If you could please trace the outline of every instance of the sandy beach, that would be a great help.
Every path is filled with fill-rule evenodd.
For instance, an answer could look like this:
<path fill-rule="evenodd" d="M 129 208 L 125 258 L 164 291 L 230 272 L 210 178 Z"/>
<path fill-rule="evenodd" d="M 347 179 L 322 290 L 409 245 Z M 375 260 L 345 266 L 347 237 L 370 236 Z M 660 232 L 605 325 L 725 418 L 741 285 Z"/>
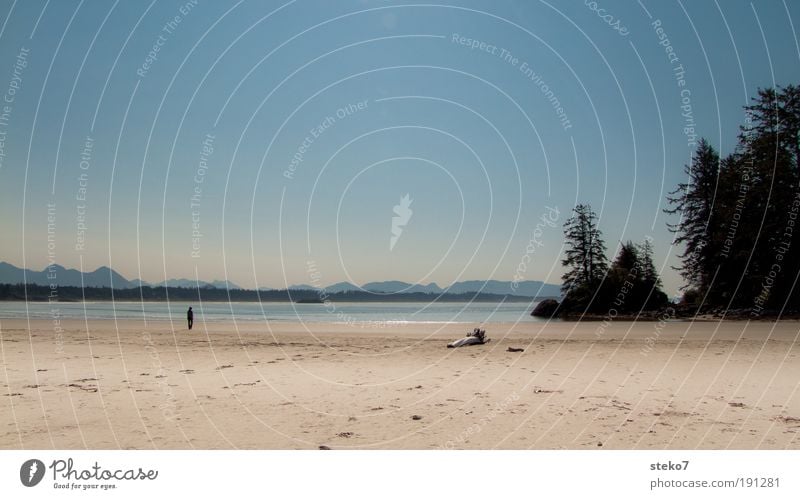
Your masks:
<path fill-rule="evenodd" d="M 182 323 L 123 321 L 64 321 L 62 334 L 51 321 L 1 320 L 0 336 L 0 448 L 9 449 L 195 449 L 352 449 L 462 449 L 800 449 L 800 322 L 616 322 L 488 324 L 489 345 L 446 349 L 447 342 L 465 335 L 465 325 L 413 324 L 371 330 L 340 324 L 198 322 L 190 333 Z"/>

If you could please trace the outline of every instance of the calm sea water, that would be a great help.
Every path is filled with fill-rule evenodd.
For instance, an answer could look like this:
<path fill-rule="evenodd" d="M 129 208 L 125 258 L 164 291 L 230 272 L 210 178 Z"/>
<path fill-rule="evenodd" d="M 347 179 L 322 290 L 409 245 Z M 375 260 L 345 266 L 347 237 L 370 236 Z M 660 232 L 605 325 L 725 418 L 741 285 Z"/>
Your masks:
<path fill-rule="evenodd" d="M 535 321 L 529 314 L 535 304 L 517 303 L 436 303 L 432 304 L 412 303 L 356 303 L 314 304 L 227 302 L 190 303 L 186 302 L 95 302 L 78 303 L 0 302 L 0 319 L 52 319 L 54 307 L 62 319 L 140 319 L 144 317 L 148 320 L 185 320 L 186 311 L 191 304 L 194 310 L 196 321 L 228 321 L 234 318 L 238 321 L 286 321 L 376 323 L 392 322 L 469 323 Z"/>

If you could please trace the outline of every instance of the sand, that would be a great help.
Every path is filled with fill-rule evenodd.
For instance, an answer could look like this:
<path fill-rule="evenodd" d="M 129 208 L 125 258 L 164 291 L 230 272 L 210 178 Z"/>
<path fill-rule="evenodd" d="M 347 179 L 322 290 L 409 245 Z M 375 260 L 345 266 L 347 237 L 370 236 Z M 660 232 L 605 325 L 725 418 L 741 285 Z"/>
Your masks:
<path fill-rule="evenodd" d="M 65 321 L 59 333 L 50 321 L 2 320 L 0 324 L 0 448 L 51 449 L 319 449 L 383 448 L 388 449 L 800 449 L 800 322 L 616 322 L 488 324 L 489 345 L 446 349 L 446 342 L 464 335 L 465 325 L 408 325 L 370 329 L 339 324 L 247 323 L 197 323 L 190 333 L 182 323 L 122 321 Z M 524 352 L 509 352 L 507 347 L 524 348 Z"/>

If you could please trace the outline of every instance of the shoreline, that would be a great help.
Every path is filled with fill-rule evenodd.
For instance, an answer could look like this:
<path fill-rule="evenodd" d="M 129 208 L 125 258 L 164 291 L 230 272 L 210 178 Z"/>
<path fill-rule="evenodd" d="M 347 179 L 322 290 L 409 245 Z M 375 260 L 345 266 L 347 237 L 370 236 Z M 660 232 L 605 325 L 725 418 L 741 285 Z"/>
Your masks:
<path fill-rule="evenodd" d="M 580 323 L 613 322 L 633 322 L 650 323 L 685 322 L 800 322 L 800 311 L 791 310 L 782 313 L 774 310 L 767 310 L 754 315 L 750 309 L 732 309 L 728 311 L 713 309 L 700 313 L 696 310 L 683 310 L 679 307 L 647 311 L 636 314 L 624 313 L 613 316 L 593 313 L 568 315 L 563 317 L 549 317 L 532 313 L 538 301 L 532 301 L 527 304 L 531 309 L 520 321 Z M 129 305 L 159 305 L 185 305 L 201 307 L 205 304 L 241 304 L 245 305 L 254 304 L 270 305 L 283 304 L 313 311 L 315 306 L 325 306 L 324 303 L 305 303 L 288 301 L 182 300 L 62 300 L 51 302 L 45 300 L 21 300 L 4 299 L 0 303 L 29 303 L 39 305 L 50 302 L 56 308 L 58 304 L 71 305 L 112 304 Z M 368 306 L 421 304 L 427 306 L 433 305 L 474 304 L 485 305 L 489 304 L 519 306 L 523 301 L 426 301 L 337 301 L 331 303 L 343 305 Z M 216 322 L 231 320 L 247 321 L 304 322 L 302 317 L 291 318 L 263 317 L 252 319 L 238 317 L 234 319 L 227 317 L 208 320 Z M 414 324 L 428 322 L 446 324 L 478 324 L 478 321 L 397 321 L 380 319 L 360 321 L 366 323 L 387 323 L 398 322 Z M 161 321 L 168 321 L 172 319 L 151 317 L 146 320 Z M 88 317 L 89 320 L 105 320 L 105 317 Z M 8 317 L 0 320 L 22 319 L 25 317 Z M 336 323 L 336 321 L 310 321 L 316 323 Z M 122 320 L 131 320 L 129 316 Z"/>
<path fill-rule="evenodd" d="M 478 325 L 487 331 L 487 337 L 496 341 L 501 339 L 534 341 L 635 342 L 653 337 L 666 343 L 685 341 L 773 341 L 800 342 L 800 328 L 797 320 L 760 321 L 736 321 L 715 319 L 655 321 L 627 320 L 601 321 L 539 320 L 512 322 L 508 321 L 483 323 L 425 322 L 392 323 L 389 327 L 378 326 L 364 327 L 369 322 L 359 323 L 329 321 L 305 322 L 294 320 L 215 320 L 205 321 L 196 317 L 193 330 L 187 330 L 185 317 L 181 316 L 174 319 L 88 318 L 62 318 L 55 321 L 51 318 L 0 318 L 0 332 L 29 330 L 38 338 L 42 332 L 58 328 L 75 333 L 97 333 L 101 337 L 122 332 L 147 332 L 151 334 L 175 334 L 181 337 L 195 337 L 208 334 L 224 337 L 231 334 L 293 336 L 308 334 L 344 338 L 351 336 L 390 339 L 396 337 L 458 339 Z"/>

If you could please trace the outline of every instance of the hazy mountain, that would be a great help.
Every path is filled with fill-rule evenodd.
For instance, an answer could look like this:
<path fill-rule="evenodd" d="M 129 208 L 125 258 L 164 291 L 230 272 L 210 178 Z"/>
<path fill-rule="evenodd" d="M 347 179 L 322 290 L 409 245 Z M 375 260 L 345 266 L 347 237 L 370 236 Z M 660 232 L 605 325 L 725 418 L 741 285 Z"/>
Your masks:
<path fill-rule="evenodd" d="M 211 282 L 203 281 L 198 281 L 191 279 L 168 279 L 168 280 L 160 282 L 154 285 L 146 283 L 142 285 L 190 288 L 205 288 L 230 289 L 243 289 L 231 281 L 215 280 Z"/>
<path fill-rule="evenodd" d="M 327 293 L 333 293 L 349 291 L 357 291 L 362 289 L 348 282 L 340 282 L 335 284 L 327 286 L 324 288 Z M 310 290 L 317 291 L 321 291 L 321 288 L 305 284 L 299 284 L 297 285 L 292 285 L 287 289 L 294 290 L 301 290 L 306 291 Z M 264 289 L 276 289 L 274 288 L 261 288 Z"/>
<path fill-rule="evenodd" d="M 209 284 L 213 287 L 221 289 L 244 289 L 240 287 L 240 286 L 233 282 L 228 280 L 214 280 Z"/>
<path fill-rule="evenodd" d="M 85 287 L 106 287 L 125 288 L 136 287 L 121 275 L 108 267 L 103 266 L 90 273 L 83 273 L 83 281 L 82 285 Z M 81 286 L 80 272 L 77 270 L 71 270 L 77 278 L 76 286 Z M 64 285 L 69 285 L 65 283 L 58 283 Z"/>
<path fill-rule="evenodd" d="M 356 291 L 361 290 L 361 288 L 351 283 L 347 282 L 341 282 L 328 286 L 325 288 L 328 293 L 344 292 L 349 291 Z"/>
<path fill-rule="evenodd" d="M 417 284 L 412 284 L 400 281 L 384 281 L 382 282 L 372 282 L 365 284 L 362 288 L 367 291 L 387 293 L 410 293 L 414 292 L 431 293 L 441 293 L 442 289 L 437 284 L 433 283 L 425 285 Z"/>
<path fill-rule="evenodd" d="M 57 264 L 51 266 L 40 271 L 29 270 L 23 273 L 23 269 L 4 262 L 0 262 L 0 283 L 15 284 L 25 282 L 46 286 L 52 284 L 56 284 L 60 286 L 93 287 L 113 287 L 119 289 L 127 289 L 142 286 L 156 286 L 185 287 L 194 288 L 198 286 L 219 288 L 242 289 L 237 285 L 229 281 L 216 280 L 210 283 L 203 281 L 198 282 L 187 279 L 172 279 L 154 285 L 142 280 L 136 279 L 130 281 L 109 267 L 103 266 L 93 271 L 82 273 L 75 269 L 69 269 Z"/>
<path fill-rule="evenodd" d="M 316 287 L 304 284 L 301 284 L 297 285 L 291 285 L 286 289 L 293 290 L 317 290 L 317 288 Z"/>
<path fill-rule="evenodd" d="M 505 281 L 489 280 L 485 281 L 474 280 L 470 281 L 463 281 L 454 283 L 447 288 L 447 292 L 454 293 L 475 292 L 479 291 L 484 293 L 499 294 L 503 295 L 508 294 L 518 296 L 560 296 L 561 292 L 559 285 L 549 284 L 538 281 L 520 281 L 512 288 L 512 281 Z"/>
<path fill-rule="evenodd" d="M 187 288 L 193 288 L 197 285 L 196 281 L 188 279 L 169 279 L 151 285 L 154 286 L 178 287 Z M 199 285 L 202 287 L 202 284 Z"/>
<path fill-rule="evenodd" d="M 25 282 L 46 286 L 52 284 L 61 286 L 112 287 L 123 289 L 135 287 L 135 285 L 108 267 L 101 267 L 91 272 L 82 273 L 74 269 L 67 269 L 60 265 L 55 264 L 40 271 L 25 270 L 4 262 L 0 262 L 0 283 L 15 284 Z"/>
<path fill-rule="evenodd" d="M 12 284 L 21 283 L 25 281 L 23 277 L 23 270 L 5 262 L 0 262 L 0 282 Z M 30 277 L 28 279 L 30 282 Z"/>
<path fill-rule="evenodd" d="M 360 287 L 348 282 L 341 282 L 325 287 L 327 293 L 333 293 L 364 290 L 374 293 L 426 293 L 439 294 L 444 292 L 456 294 L 480 292 L 490 294 L 535 297 L 559 297 L 561 292 L 558 285 L 544 283 L 540 281 L 521 281 L 513 288 L 511 281 L 490 280 L 486 281 L 476 280 L 455 282 L 443 290 L 437 283 L 423 284 L 413 284 L 401 281 L 370 282 Z M 142 286 L 161 286 L 191 288 L 210 288 L 238 290 L 243 288 L 230 281 L 216 280 L 209 282 L 190 279 L 170 279 L 156 284 L 152 284 L 136 279 L 129 281 L 115 271 L 105 266 L 90 272 L 82 273 L 74 269 L 67 269 L 59 265 L 54 265 L 49 269 L 38 271 L 26 271 L 27 282 L 46 286 L 55 283 L 61 286 L 112 287 L 119 289 L 127 289 Z M 0 283 L 15 284 L 23 282 L 23 270 L 11 264 L 0 262 Z M 290 285 L 289 290 L 318 291 L 318 288 L 307 284 Z M 48 279 L 48 273 L 54 275 L 55 279 Z M 262 287 L 263 292 L 274 288 Z"/>

